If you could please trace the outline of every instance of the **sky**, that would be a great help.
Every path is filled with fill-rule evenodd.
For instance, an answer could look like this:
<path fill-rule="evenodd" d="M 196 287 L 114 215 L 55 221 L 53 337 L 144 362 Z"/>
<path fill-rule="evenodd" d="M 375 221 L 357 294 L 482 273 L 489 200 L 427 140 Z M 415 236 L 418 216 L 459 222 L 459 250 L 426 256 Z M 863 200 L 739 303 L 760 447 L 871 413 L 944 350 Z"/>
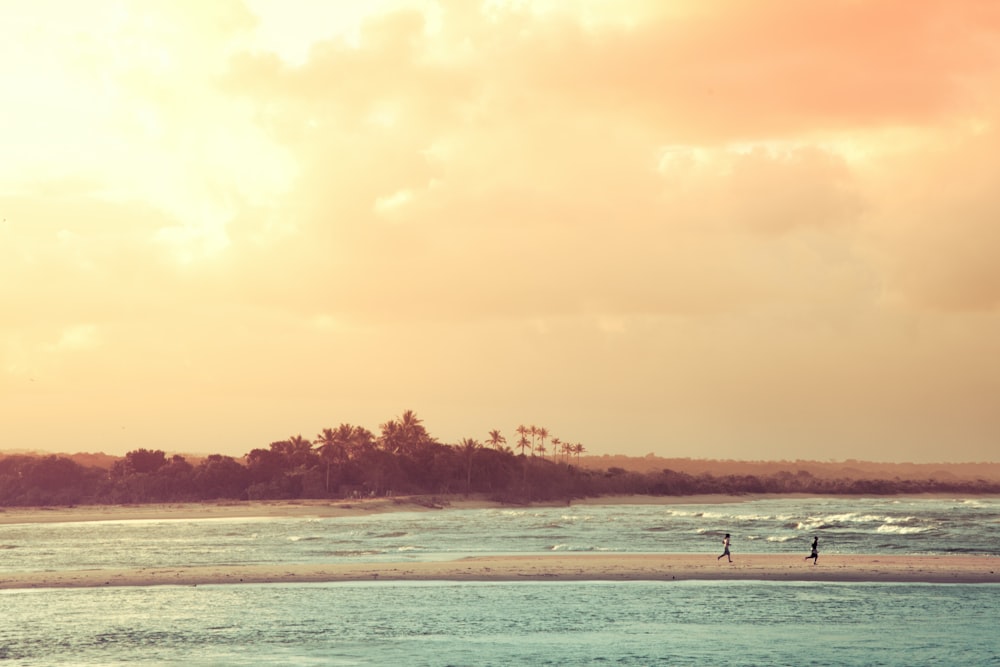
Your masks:
<path fill-rule="evenodd" d="M 412 409 L 436 439 L 449 444 L 499 429 L 513 444 L 517 425 L 536 425 L 595 454 L 760 460 L 999 461 L 1000 445 L 1000 5 L 990 0 L 565 0 L 387 0 L 357 3 L 311 0 L 0 1 L 0 422 L 0 448 L 121 454 L 139 448 L 239 456 L 268 443 L 347 422 L 371 429 Z"/>

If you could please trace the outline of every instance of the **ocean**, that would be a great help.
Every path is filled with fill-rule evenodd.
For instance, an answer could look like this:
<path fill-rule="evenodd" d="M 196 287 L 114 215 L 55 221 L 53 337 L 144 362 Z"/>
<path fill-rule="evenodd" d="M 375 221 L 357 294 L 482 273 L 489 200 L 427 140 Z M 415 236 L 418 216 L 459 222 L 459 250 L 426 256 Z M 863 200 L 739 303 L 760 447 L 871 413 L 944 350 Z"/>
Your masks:
<path fill-rule="evenodd" d="M 681 665 L 1000 665 L 1000 587 L 993 584 L 788 583 L 747 581 L 613 582 L 365 582 L 347 583 L 128 587 L 0 591 L 0 663 L 24 665 Z M 734 559 L 742 553 L 807 553 L 813 536 L 820 536 L 820 560 L 837 553 L 970 554 L 996 559 L 1000 553 L 1000 499 L 790 499 L 718 504 L 598 505 L 401 512 L 343 517 L 125 521 L 0 525 L 0 573 L 65 569 L 454 559 L 465 555 L 550 553 L 556 551 L 644 553 L 703 553 L 715 559 L 723 533 L 732 533 Z"/>

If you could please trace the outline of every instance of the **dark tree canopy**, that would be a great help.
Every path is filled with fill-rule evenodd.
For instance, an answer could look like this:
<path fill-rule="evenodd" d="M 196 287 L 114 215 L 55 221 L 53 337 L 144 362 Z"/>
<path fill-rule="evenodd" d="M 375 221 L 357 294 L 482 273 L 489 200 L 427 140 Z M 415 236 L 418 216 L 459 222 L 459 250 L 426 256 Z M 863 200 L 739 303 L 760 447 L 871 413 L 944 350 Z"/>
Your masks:
<path fill-rule="evenodd" d="M 801 470 L 782 470 L 757 474 L 692 474 L 666 469 L 641 472 L 615 466 L 602 470 L 582 468 L 575 464 L 585 447 L 554 437 L 543 427 L 518 426 L 513 449 L 499 430 L 484 430 L 482 440 L 468 436 L 453 444 L 438 443 L 412 410 L 381 424 L 378 437 L 366 428 L 347 423 L 321 430 L 312 441 L 298 435 L 249 451 L 242 460 L 213 453 L 193 466 L 182 456 L 141 448 L 130 451 L 108 469 L 81 465 L 64 456 L 0 456 L 0 506 L 203 501 L 219 499 L 253 500 L 264 499 L 343 498 L 394 495 L 480 494 L 497 501 L 519 503 L 624 494 L 644 494 L 664 496 L 722 493 L 896 494 L 930 492 L 1000 493 L 1000 483 L 981 480 L 823 478 Z"/>

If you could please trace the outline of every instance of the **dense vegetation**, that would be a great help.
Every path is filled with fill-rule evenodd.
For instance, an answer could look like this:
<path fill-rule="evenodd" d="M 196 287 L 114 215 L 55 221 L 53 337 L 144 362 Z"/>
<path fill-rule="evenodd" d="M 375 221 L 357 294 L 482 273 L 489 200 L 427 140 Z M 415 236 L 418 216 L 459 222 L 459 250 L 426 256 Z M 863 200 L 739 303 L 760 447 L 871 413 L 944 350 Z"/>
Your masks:
<path fill-rule="evenodd" d="M 821 479 L 804 470 L 774 472 L 766 475 L 734 475 L 692 474 L 665 469 L 641 472 L 612 467 L 602 470 L 583 468 L 577 462 L 584 449 L 580 444 L 560 442 L 543 428 L 518 427 L 518 439 L 511 448 L 499 431 L 491 431 L 484 444 L 469 437 L 454 445 L 438 443 L 411 410 L 382 425 L 378 436 L 363 427 L 344 424 L 335 429 L 324 429 L 313 441 L 297 436 L 251 451 L 242 459 L 213 454 L 193 465 L 180 455 L 169 456 L 161 450 L 135 449 L 116 461 L 110 469 L 82 465 L 67 457 L 14 455 L 0 459 L 0 506 L 24 506 L 202 501 L 224 499 L 256 500 L 263 499 L 342 498 L 394 495 L 478 494 L 507 503 L 549 501 L 617 494 L 682 495 L 721 493 L 895 494 L 933 492 L 964 493 L 1000 493 L 1000 483 L 984 480 Z"/>

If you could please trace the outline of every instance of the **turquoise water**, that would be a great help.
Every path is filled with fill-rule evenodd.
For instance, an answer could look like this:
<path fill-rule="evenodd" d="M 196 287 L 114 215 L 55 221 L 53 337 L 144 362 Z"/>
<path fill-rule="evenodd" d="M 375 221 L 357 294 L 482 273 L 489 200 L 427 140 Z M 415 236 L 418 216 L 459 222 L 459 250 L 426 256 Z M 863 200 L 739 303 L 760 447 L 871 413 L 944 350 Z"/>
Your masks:
<path fill-rule="evenodd" d="M 963 553 L 997 555 L 1000 551 L 1000 499 L 840 499 L 774 499 L 703 505 L 597 505 L 404 512 L 324 518 L 107 521 L 80 523 L 0 525 L 0 572 L 57 569 L 135 567 L 177 567 L 189 565 L 354 562 L 450 559 L 472 554 L 576 552 L 639 553 L 718 553 L 723 534 L 731 532 L 733 553 L 808 553 L 812 536 L 819 536 L 821 554 L 856 553 L 937 554 Z"/>
<path fill-rule="evenodd" d="M 5 628 L 0 633 L 0 657 L 6 664 L 41 665 L 241 665 L 623 665 L 1000 665 L 996 620 L 1000 607 L 1000 587 L 993 585 L 809 584 L 745 582 L 512 583 L 364 583 L 341 584 L 88 589 L 0 592 Z"/>
<path fill-rule="evenodd" d="M 949 585 L 738 582 L 542 582 L 480 583 L 371 581 L 361 583 L 242 585 L 0 591 L 0 663 L 22 665 L 698 665 L 1000 665 L 997 625 L 1000 591 L 997 585 Z M 469 554 L 578 552 L 703 553 L 714 561 L 723 532 L 732 533 L 734 557 L 742 553 L 807 553 L 812 536 L 820 536 L 821 556 L 838 553 L 967 553 L 995 559 L 1000 541 L 1000 501 L 993 499 L 876 499 L 774 499 L 712 505 L 629 505 L 408 512 L 328 518 L 109 521 L 86 523 L 0 525 L 0 572 L 101 568 L 451 559 Z"/>

